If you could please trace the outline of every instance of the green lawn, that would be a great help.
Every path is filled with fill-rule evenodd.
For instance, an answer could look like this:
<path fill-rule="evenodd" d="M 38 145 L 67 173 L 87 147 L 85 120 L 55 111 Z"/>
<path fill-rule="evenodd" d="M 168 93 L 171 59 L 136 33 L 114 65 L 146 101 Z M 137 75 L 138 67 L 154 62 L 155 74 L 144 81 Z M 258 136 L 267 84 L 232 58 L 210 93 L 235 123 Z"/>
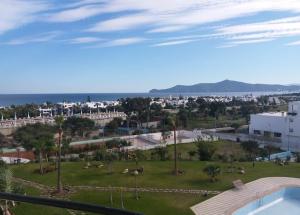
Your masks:
<path fill-rule="evenodd" d="M 13 208 L 13 213 L 16 215 L 40 215 L 67 215 L 69 214 L 66 209 L 61 209 L 52 207 L 36 205 L 32 204 L 24 203 L 18 203 L 17 207 Z M 38 196 L 40 195 L 40 191 L 34 188 L 28 187 L 24 187 L 25 190 L 27 195 L 34 196 Z"/>
<path fill-rule="evenodd" d="M 206 199 L 200 195 L 192 194 L 180 194 L 158 193 L 140 193 L 139 196 L 140 197 L 138 201 L 135 199 L 135 195 L 132 193 L 123 193 L 123 201 L 125 209 L 128 210 L 140 212 L 146 215 L 163 215 L 167 214 L 178 215 L 191 215 L 193 214 L 189 207 Z M 121 196 L 119 192 L 113 192 L 113 205 L 111 205 L 110 200 L 110 193 L 106 192 L 92 192 L 82 191 L 70 197 L 72 200 L 97 204 L 108 206 L 110 207 L 121 208 Z"/>
<path fill-rule="evenodd" d="M 212 184 L 202 170 L 208 162 L 192 161 L 183 161 L 179 162 L 179 168 L 185 171 L 184 175 L 176 177 L 171 174 L 173 163 L 172 161 L 145 161 L 138 164 L 144 167 L 145 171 L 144 175 L 138 176 L 138 186 L 143 187 L 176 188 L 191 188 L 200 189 L 221 190 L 225 190 L 231 187 L 232 180 L 241 179 L 246 182 L 248 182 L 262 177 L 277 176 L 281 176 L 300 177 L 300 164 L 292 163 L 287 166 L 279 166 L 272 163 L 263 163 L 265 162 L 256 163 L 255 168 L 252 167 L 252 163 L 238 163 L 234 165 L 244 167 L 246 171 L 246 175 L 241 175 L 237 173 L 226 173 L 226 170 L 229 164 L 223 163 L 219 163 L 223 170 L 219 180 Z M 126 168 L 134 168 L 136 163 L 128 161 L 126 162 L 114 162 L 113 166 L 114 172 L 113 174 L 108 174 L 107 168 L 99 169 L 97 168 L 83 169 L 85 164 L 81 162 L 77 162 L 63 163 L 62 167 L 63 173 L 63 183 L 70 185 L 112 186 L 134 187 L 134 177 L 128 174 L 122 174 L 121 172 Z M 54 172 L 42 176 L 32 172 L 39 167 L 36 163 L 19 167 L 17 166 L 12 167 L 15 176 L 34 181 L 48 185 L 55 185 L 56 175 Z"/>
<path fill-rule="evenodd" d="M 209 143 L 215 145 L 217 150 L 215 154 L 224 153 L 224 152 L 233 151 L 237 158 L 241 156 L 238 155 L 244 155 L 245 153 L 241 146 L 235 142 L 221 140 L 219 141 Z M 198 160 L 198 155 L 196 154 L 192 159 L 189 155 L 189 151 L 197 151 L 197 147 L 195 143 L 185 143 L 183 144 L 177 144 L 177 153 L 181 155 L 181 159 L 184 160 L 194 160 L 194 161 Z M 169 145 L 167 146 L 168 152 L 168 156 L 166 156 L 174 160 L 174 145 Z M 147 156 L 145 157 L 150 158 L 151 152 L 156 151 L 152 149 L 153 150 L 149 150 L 142 152 Z"/>
<path fill-rule="evenodd" d="M 139 193 L 139 200 L 137 201 L 135 197 L 134 193 L 123 193 L 123 203 L 126 210 L 128 210 L 140 212 L 146 215 L 159 214 L 187 215 L 191 215 L 193 214 L 189 207 L 202 201 L 206 199 L 200 195 L 194 194 L 175 194 L 177 195 L 166 193 Z M 113 205 L 111 205 L 110 200 L 110 192 L 95 192 L 81 191 L 77 193 L 70 196 L 70 200 L 101 205 L 110 207 L 121 208 L 121 198 L 120 192 L 112 192 L 113 200 Z M 67 210 L 63 209 L 56 208 L 44 206 L 40 206 L 31 204 L 23 203 L 19 203 L 12 211 L 17 215 L 29 214 L 32 215 L 65 215 L 69 214 Z M 27 195 L 35 196 L 39 196 L 40 194 L 39 190 L 29 187 L 25 187 Z M 151 203 L 151 207 L 149 207 L 149 203 Z"/>
<path fill-rule="evenodd" d="M 222 168 L 222 172 L 217 182 L 211 183 L 208 177 L 201 171 L 208 162 L 192 161 L 180 161 L 179 164 L 180 169 L 184 170 L 185 174 L 177 177 L 171 174 L 173 163 L 172 161 L 143 161 L 138 164 L 144 167 L 145 171 L 144 175 L 138 176 L 138 187 L 145 187 L 170 188 L 186 188 L 216 190 L 223 191 L 229 189 L 233 180 L 241 179 L 245 182 L 249 182 L 262 177 L 279 176 L 300 177 L 300 164 L 296 163 L 292 163 L 286 166 L 280 166 L 272 163 L 260 162 L 256 162 L 254 169 L 251 163 L 247 162 L 243 163 L 236 163 L 233 165 L 245 168 L 246 174 L 242 175 L 237 173 L 227 173 L 226 169 L 230 165 L 222 162 L 217 162 Z M 85 163 L 81 162 L 70 162 L 62 164 L 63 183 L 70 185 L 112 186 L 135 187 L 134 176 L 120 173 L 126 168 L 134 168 L 136 163 L 129 161 L 113 162 L 114 174 L 108 174 L 107 166 L 102 169 L 95 168 L 83 169 Z M 139 201 L 135 201 L 133 193 L 124 193 L 124 200 L 125 208 L 129 210 L 138 211 L 142 212 L 146 215 L 157 215 L 172 214 L 191 215 L 192 213 L 189 208 L 193 205 L 205 199 L 199 195 L 189 194 L 147 193 L 140 193 L 141 197 Z M 50 173 L 42 176 L 33 172 L 38 168 L 38 164 L 28 164 L 30 165 L 11 166 L 15 176 L 45 184 L 55 186 L 56 174 Z M 72 200 L 111 206 L 109 199 L 110 194 L 107 192 L 81 191 L 69 196 Z M 65 214 L 66 210 L 47 208 L 49 207 L 34 206 L 27 204 L 22 204 L 15 209 L 15 214 L 41 214 L 48 215 Z M 113 207 L 120 207 L 120 193 L 113 191 Z M 37 191 L 33 189 L 29 189 L 28 193 L 34 195 L 38 195 Z"/>
<path fill-rule="evenodd" d="M 211 128 L 215 128 L 215 124 L 218 127 L 225 127 L 230 126 L 235 123 L 240 124 L 238 125 L 243 125 L 247 124 L 246 119 L 241 117 L 234 119 L 232 117 L 224 116 L 220 116 L 218 120 L 216 122 L 214 117 L 205 117 L 189 119 L 188 122 L 188 126 L 187 124 L 188 129 L 193 129 L 198 128 L 196 129 L 203 128 L 207 128 L 205 129 Z"/>

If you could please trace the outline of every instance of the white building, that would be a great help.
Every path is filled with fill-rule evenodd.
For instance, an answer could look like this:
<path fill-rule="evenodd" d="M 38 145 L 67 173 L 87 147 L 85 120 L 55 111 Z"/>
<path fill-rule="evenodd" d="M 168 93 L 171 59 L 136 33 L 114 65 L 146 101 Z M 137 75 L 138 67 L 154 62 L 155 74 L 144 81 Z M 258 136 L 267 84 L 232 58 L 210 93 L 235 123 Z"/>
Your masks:
<path fill-rule="evenodd" d="M 288 112 L 265 113 L 259 114 L 255 114 L 251 115 L 249 131 L 250 135 L 253 135 L 259 138 L 262 138 L 258 140 L 264 140 L 277 143 L 282 148 L 287 150 L 296 151 L 300 151 L 300 101 L 294 102 L 289 103 Z"/>
<path fill-rule="evenodd" d="M 57 104 L 61 106 L 65 109 L 69 109 L 75 107 L 73 106 L 77 106 L 77 103 L 72 102 L 68 103 L 70 102 L 62 102 L 64 103 L 59 103 Z"/>
<path fill-rule="evenodd" d="M 50 108 L 39 108 L 40 115 L 43 116 L 52 116 L 52 114 L 53 110 Z M 28 118 L 30 118 L 29 114 L 28 113 Z"/>

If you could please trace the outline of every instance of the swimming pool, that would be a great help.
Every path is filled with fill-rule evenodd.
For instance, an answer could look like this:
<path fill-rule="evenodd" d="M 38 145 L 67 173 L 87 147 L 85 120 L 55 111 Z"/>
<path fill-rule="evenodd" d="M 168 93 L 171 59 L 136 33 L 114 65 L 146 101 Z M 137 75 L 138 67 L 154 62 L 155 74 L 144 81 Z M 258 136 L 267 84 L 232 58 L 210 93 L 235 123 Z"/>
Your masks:
<path fill-rule="evenodd" d="M 290 187 L 288 188 L 284 188 L 278 191 L 263 197 L 250 203 L 234 212 L 233 215 L 284 215 L 288 214 L 289 215 L 299 215 L 300 213 L 300 187 Z"/>

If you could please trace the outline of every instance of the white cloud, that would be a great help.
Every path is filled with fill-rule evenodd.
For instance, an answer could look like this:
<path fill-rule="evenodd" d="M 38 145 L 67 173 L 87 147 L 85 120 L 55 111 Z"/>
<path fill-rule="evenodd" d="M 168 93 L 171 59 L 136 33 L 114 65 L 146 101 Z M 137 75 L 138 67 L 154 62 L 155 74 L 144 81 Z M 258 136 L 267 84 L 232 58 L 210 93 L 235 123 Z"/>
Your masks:
<path fill-rule="evenodd" d="M 287 46 L 299 46 L 300 45 L 300 41 L 297 41 L 289 43 L 288 42 Z"/>
<path fill-rule="evenodd" d="M 10 40 L 10 41 L 4 43 L 2 44 L 11 45 L 21 45 L 31 43 L 40 43 L 49 41 L 54 39 L 58 37 L 61 33 L 62 32 L 53 31 L 55 32 L 49 32 L 37 35 L 36 36 L 24 37 Z"/>
<path fill-rule="evenodd" d="M 21 0 L 1 0 L 0 5 L 0 34 L 4 33 L 11 30 L 15 29 L 21 26 L 38 20 L 38 14 L 43 11 L 44 11 L 49 8 L 49 5 L 44 2 L 45 1 L 37 0 L 25 0 L 27 1 Z"/>
<path fill-rule="evenodd" d="M 75 22 L 94 17 L 93 23 L 88 25 L 83 21 L 80 31 L 91 32 L 106 32 L 127 31 L 139 29 L 144 33 L 151 33 L 151 35 L 159 33 L 171 33 L 175 34 L 173 39 L 163 39 L 155 45 L 177 45 L 192 42 L 201 38 L 216 39 L 222 39 L 226 42 L 251 41 L 260 40 L 260 41 L 300 35 L 300 0 L 82 0 L 70 1 L 65 4 L 58 4 L 54 6 L 51 0 L 1 0 L 0 7 L 0 34 L 32 22 L 45 22 L 42 24 L 49 25 L 54 22 L 65 23 Z M 235 23 L 243 23 L 238 18 L 254 16 L 266 12 L 288 12 L 280 15 L 291 14 L 295 16 L 261 22 L 244 24 L 238 24 L 227 26 L 219 26 L 211 31 L 207 31 L 204 35 L 188 35 L 175 38 L 177 32 L 183 33 L 192 28 L 198 29 L 201 26 L 214 23 L 214 25 L 224 24 L 223 22 L 233 19 Z M 76 44 L 98 42 L 99 39 L 89 35 L 86 37 L 75 38 L 68 42 Z M 118 43 L 130 44 L 131 40 L 120 41 L 107 38 L 113 42 Z M 132 40 L 132 43 L 143 42 Z"/>
<path fill-rule="evenodd" d="M 266 42 L 268 41 L 286 37 L 292 37 L 300 35 L 300 16 L 293 16 L 280 19 L 276 19 L 268 21 L 251 23 L 235 25 L 224 26 L 220 26 L 213 29 L 215 33 L 209 34 L 201 34 L 189 35 L 174 37 L 169 38 L 169 40 L 174 40 L 207 39 L 220 39 L 232 42 L 230 44 L 240 45 L 249 43 Z M 228 46 L 227 44 L 223 45 L 227 48 Z M 222 44 L 220 47 L 223 48 Z"/>
<path fill-rule="evenodd" d="M 217 46 L 216 48 L 224 49 L 225 48 L 230 48 L 238 46 L 234 44 L 225 44 L 223 45 Z"/>
<path fill-rule="evenodd" d="M 189 43 L 197 41 L 198 40 L 177 40 L 173 41 L 169 41 L 160 43 L 153 45 L 155 47 L 168 46 L 177 45 Z"/>
<path fill-rule="evenodd" d="M 210 35 L 213 37 L 221 37 L 225 39 L 233 41 L 233 44 L 239 45 L 244 44 L 250 43 L 265 42 L 280 38 L 297 36 L 300 35 L 300 19 L 299 15 L 294 17 L 290 17 L 282 19 L 277 19 L 269 21 L 256 23 L 252 23 L 239 25 L 235 25 L 226 27 L 222 27 L 218 29 L 216 34 Z"/>
<path fill-rule="evenodd" d="M 176 26 L 169 26 L 156 28 L 148 31 L 148 33 L 160 33 L 173 32 L 186 29 L 188 27 L 186 26 L 174 25 Z"/>
<path fill-rule="evenodd" d="M 92 37 L 77 37 L 79 38 L 74 38 L 68 41 L 72 44 L 82 44 L 91 43 L 98 42 L 103 40 L 102 38 Z"/>
<path fill-rule="evenodd" d="M 77 21 L 91 17 L 98 14 L 102 11 L 103 11 L 99 6 L 87 5 L 88 6 L 77 7 L 79 8 L 74 8 L 62 11 L 55 14 L 48 15 L 48 16 L 47 20 L 51 22 L 72 22 Z"/>
<path fill-rule="evenodd" d="M 122 38 L 111 40 L 107 42 L 103 43 L 100 43 L 92 46 L 86 47 L 89 48 L 94 48 L 109 47 L 120 46 L 124 46 L 128 45 L 137 44 L 145 41 L 147 39 L 140 37 L 130 37 L 126 38 Z"/>
<path fill-rule="evenodd" d="M 274 39 L 253 39 L 251 40 L 242 40 L 234 41 L 228 45 L 232 44 L 233 45 L 249 44 L 259 43 L 272 41 Z"/>
<path fill-rule="evenodd" d="M 100 22 L 96 24 L 92 27 L 87 30 L 87 31 L 94 32 L 100 32 L 115 31 L 131 29 L 131 28 L 138 27 L 143 25 L 150 24 L 157 20 L 159 18 L 152 16 L 147 16 L 140 14 L 135 14 L 137 15 L 133 15 L 122 17 L 117 18 L 106 21 Z"/>
<path fill-rule="evenodd" d="M 69 9 L 54 13 L 49 16 L 49 21 L 62 22 L 68 22 L 77 21 L 102 14 L 108 13 L 114 15 L 120 12 L 130 12 L 131 15 L 125 14 L 119 17 L 106 20 L 99 22 L 90 28 L 91 31 L 111 31 L 132 29 L 147 25 L 155 26 L 150 32 L 157 33 L 177 31 L 204 24 L 253 15 L 263 12 L 281 11 L 286 12 L 300 12 L 300 0 L 294 0 L 211 0 L 142 0 L 86 0 L 84 1 L 79 1 L 76 8 Z"/>
<path fill-rule="evenodd" d="M 145 41 L 145 39 L 144 38 L 136 37 L 132 37 L 128 38 L 124 38 L 113 40 L 103 45 L 106 46 L 121 46 L 133 44 L 139 43 Z"/>

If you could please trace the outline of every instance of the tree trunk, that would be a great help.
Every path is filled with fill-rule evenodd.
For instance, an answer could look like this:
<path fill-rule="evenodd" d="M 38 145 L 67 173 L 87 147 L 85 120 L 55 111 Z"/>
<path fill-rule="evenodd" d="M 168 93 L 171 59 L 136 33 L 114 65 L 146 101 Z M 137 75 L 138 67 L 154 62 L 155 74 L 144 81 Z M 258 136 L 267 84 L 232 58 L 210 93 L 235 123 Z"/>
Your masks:
<path fill-rule="evenodd" d="M 62 129 L 60 126 L 59 131 L 58 148 L 58 155 L 57 176 L 57 192 L 60 193 L 62 192 L 62 188 L 61 173 L 61 147 L 62 133 Z"/>
<path fill-rule="evenodd" d="M 39 154 L 39 160 L 40 170 L 40 174 L 43 175 L 44 171 L 43 172 L 42 159 L 42 152 L 40 149 Z"/>
<path fill-rule="evenodd" d="M 49 162 L 48 156 L 48 153 L 45 153 L 46 164 L 47 163 Z"/>
<path fill-rule="evenodd" d="M 176 137 L 177 139 L 176 134 L 176 126 L 174 126 L 174 173 L 177 177 L 178 173 L 177 158 L 177 142 Z"/>
<path fill-rule="evenodd" d="M 113 205 L 113 197 L 112 190 L 111 186 L 109 186 L 110 190 L 110 200 L 111 208 Z"/>
<path fill-rule="evenodd" d="M 122 193 L 120 193 L 121 197 L 121 208 L 124 209 L 125 208 L 124 205 L 123 194 L 123 190 L 122 187 L 120 192 Z"/>

